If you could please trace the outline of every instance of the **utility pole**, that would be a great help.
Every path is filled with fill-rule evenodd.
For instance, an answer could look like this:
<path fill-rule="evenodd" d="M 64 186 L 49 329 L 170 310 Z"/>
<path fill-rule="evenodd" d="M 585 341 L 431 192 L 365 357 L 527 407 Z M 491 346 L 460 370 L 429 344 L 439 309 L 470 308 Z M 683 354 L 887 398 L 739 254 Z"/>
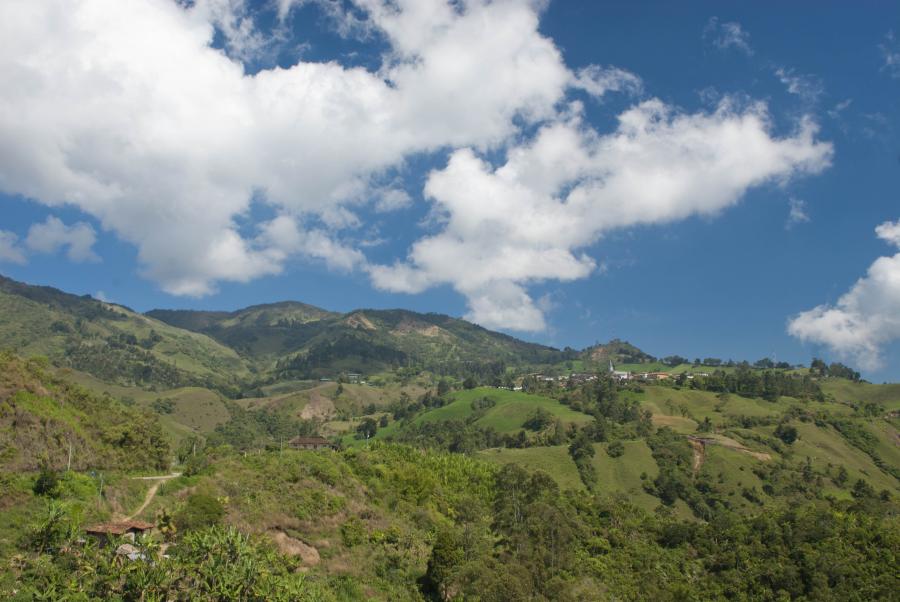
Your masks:
<path fill-rule="evenodd" d="M 70 472 L 72 457 L 73 449 L 71 440 L 69 441 L 68 456 L 66 472 Z"/>

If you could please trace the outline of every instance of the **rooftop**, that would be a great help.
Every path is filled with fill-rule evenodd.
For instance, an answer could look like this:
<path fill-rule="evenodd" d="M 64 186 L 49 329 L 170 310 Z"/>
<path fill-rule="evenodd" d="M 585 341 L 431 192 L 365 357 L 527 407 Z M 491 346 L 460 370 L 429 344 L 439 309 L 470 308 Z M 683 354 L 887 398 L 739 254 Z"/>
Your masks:
<path fill-rule="evenodd" d="M 117 535 L 122 535 L 131 530 L 143 531 L 155 528 L 153 524 L 138 520 L 126 520 L 128 521 L 102 523 L 89 526 L 84 529 L 87 533 L 105 533 Z"/>

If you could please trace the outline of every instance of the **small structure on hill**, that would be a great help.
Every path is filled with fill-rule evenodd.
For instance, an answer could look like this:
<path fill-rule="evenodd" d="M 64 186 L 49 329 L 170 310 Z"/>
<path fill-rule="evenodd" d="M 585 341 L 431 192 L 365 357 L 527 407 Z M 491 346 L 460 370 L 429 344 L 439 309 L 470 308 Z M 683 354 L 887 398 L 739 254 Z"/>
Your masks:
<path fill-rule="evenodd" d="M 609 373 L 612 378 L 620 381 L 631 380 L 631 373 L 626 371 L 616 370 L 614 364 L 610 359 L 609 364 Z"/>
<path fill-rule="evenodd" d="M 309 450 L 314 450 L 332 448 L 333 444 L 325 438 L 319 437 L 302 437 L 298 436 L 289 441 L 289 445 L 294 449 Z"/>
<path fill-rule="evenodd" d="M 86 534 L 95 538 L 102 544 L 106 543 L 111 539 L 115 537 L 125 537 L 133 541 L 136 535 L 142 535 L 149 532 L 154 528 L 153 524 L 138 520 L 126 520 L 126 521 L 103 523 L 92 525 L 84 528 Z"/>

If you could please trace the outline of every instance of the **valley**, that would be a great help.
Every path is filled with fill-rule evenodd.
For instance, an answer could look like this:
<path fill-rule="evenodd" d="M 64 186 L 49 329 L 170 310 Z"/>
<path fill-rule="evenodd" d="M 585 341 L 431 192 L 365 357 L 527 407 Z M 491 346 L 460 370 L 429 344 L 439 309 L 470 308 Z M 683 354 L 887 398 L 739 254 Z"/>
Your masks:
<path fill-rule="evenodd" d="M 257 600 L 449 599 L 441 591 L 484 600 L 583 599 L 592 591 L 620 599 L 689 599 L 788 595 L 798 599 L 821 599 L 825 591 L 884 596 L 897 585 L 891 558 L 859 557 L 878 537 L 900 542 L 897 501 L 900 489 L 900 384 L 868 384 L 844 365 L 782 366 L 745 362 L 660 360 L 621 340 L 579 351 L 532 345 L 450 317 L 365 309 L 342 315 L 299 303 L 281 303 L 234 312 L 136 312 L 104 302 L 5 280 L 0 288 L 0 333 L 7 348 L 0 358 L 0 557 L 16 566 L 0 578 L 4 598 L 49 587 L 73 588 L 96 597 L 119 596 L 130 587 L 156 587 L 160 593 L 213 585 L 197 582 L 199 553 L 214 558 L 227 546 L 240 546 L 243 560 L 271 565 L 271 581 L 250 579 Z M 153 536 L 136 544 L 149 555 L 157 544 L 172 552 L 162 573 L 141 562 L 115 563 L 115 548 L 79 548 L 73 542 L 86 524 L 127 520 L 153 525 Z M 828 589 L 807 578 L 772 574 L 769 564 L 749 568 L 731 559 L 731 546 L 750 554 L 764 531 L 786 566 L 800 567 L 838 540 L 850 543 L 830 560 Z M 326 437 L 331 447 L 317 451 L 296 448 L 296 437 Z M 74 562 L 93 576 L 78 584 L 62 585 Z M 812 542 L 809 553 L 796 557 L 796 537 Z M 811 521 L 829 525 L 824 533 L 807 529 Z"/>

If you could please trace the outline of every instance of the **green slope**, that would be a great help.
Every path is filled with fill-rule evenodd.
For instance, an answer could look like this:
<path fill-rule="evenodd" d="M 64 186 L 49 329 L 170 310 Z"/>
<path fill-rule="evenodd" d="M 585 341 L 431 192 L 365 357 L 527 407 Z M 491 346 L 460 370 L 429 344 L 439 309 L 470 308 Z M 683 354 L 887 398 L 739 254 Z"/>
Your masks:
<path fill-rule="evenodd" d="M 473 402 L 482 399 L 493 401 L 495 405 L 485 410 L 483 415 L 474 422 L 477 426 L 493 428 L 501 433 L 513 433 L 523 428 L 523 424 L 534 411 L 540 408 L 567 424 L 584 424 L 592 421 L 591 417 L 571 409 L 550 398 L 521 392 L 485 387 L 479 387 L 474 389 L 455 392 L 452 397 L 453 401 L 444 406 L 422 414 L 416 418 L 415 423 L 434 422 L 449 420 L 465 420 L 474 414 Z"/>
<path fill-rule="evenodd" d="M 71 459 L 72 468 L 165 468 L 169 463 L 169 448 L 156 417 L 126 406 L 113 398 L 96 396 L 77 386 L 53 377 L 44 364 L 35 360 L 25 361 L 7 352 L 0 352 L 0 468 L 8 470 L 33 470 L 44 463 L 57 469 L 66 467 Z"/>
<path fill-rule="evenodd" d="M 245 364 L 233 350 L 201 334 L 184 330 L 134 312 L 124 307 L 66 293 L 52 288 L 26 285 L 0 276 L 0 337 L 6 347 L 24 355 L 45 355 L 56 363 L 82 370 L 106 381 L 129 385 L 174 386 L 207 383 L 223 386 L 249 374 Z"/>
<path fill-rule="evenodd" d="M 337 314 L 300 303 L 286 302 L 277 304 L 256 306 L 233 312 L 201 312 L 154 310 L 147 314 L 176 326 L 204 333 L 266 367 L 273 367 L 278 360 L 279 378 L 333 376 L 341 372 L 375 373 L 395 365 L 419 364 L 425 367 L 446 366 L 468 362 L 507 362 L 513 365 L 532 363 L 554 363 L 563 356 L 563 352 L 544 346 L 525 342 L 503 334 L 490 331 L 465 321 L 438 314 L 424 314 L 403 310 L 359 310 L 344 314 Z"/>
<path fill-rule="evenodd" d="M 860 404 L 873 403 L 882 406 L 885 411 L 900 411 L 900 383 L 884 384 L 878 385 L 869 383 L 855 382 L 838 378 L 826 378 L 819 383 L 824 393 L 839 401 L 854 404 Z"/>

